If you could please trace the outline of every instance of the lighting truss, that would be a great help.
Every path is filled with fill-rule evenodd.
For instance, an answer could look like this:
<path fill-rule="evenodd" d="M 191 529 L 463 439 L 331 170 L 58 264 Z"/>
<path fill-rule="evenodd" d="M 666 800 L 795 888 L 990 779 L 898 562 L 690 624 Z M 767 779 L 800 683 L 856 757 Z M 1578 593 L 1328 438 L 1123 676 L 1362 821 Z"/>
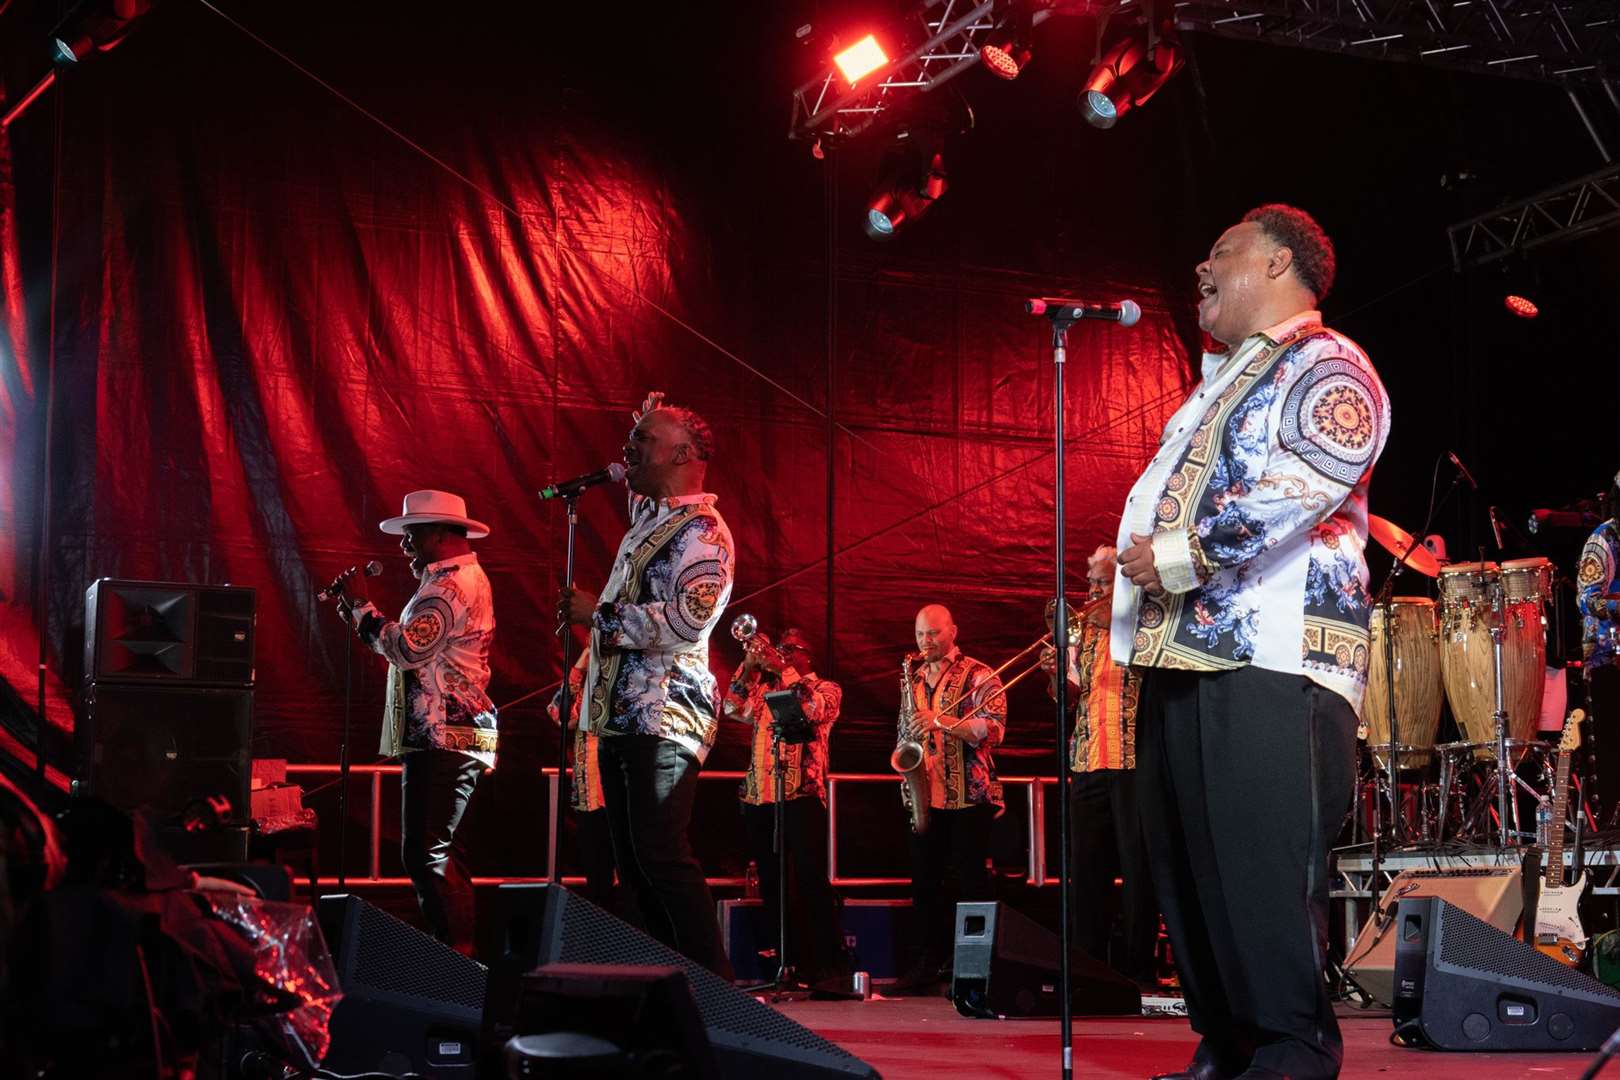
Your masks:
<path fill-rule="evenodd" d="M 1524 251 L 1620 225 L 1620 164 L 1612 166 L 1448 227 L 1448 233 L 1455 270 L 1485 265 Z"/>
<path fill-rule="evenodd" d="M 1620 5 L 1610 0 L 1178 0 L 1173 9 L 1178 27 L 1226 37 L 1546 82 L 1599 84 L 1620 75 Z"/>
<path fill-rule="evenodd" d="M 880 81 L 849 86 L 832 63 L 794 91 L 790 138 L 824 135 L 848 137 L 867 129 L 889 110 L 915 96 L 932 91 L 981 61 L 979 50 L 994 30 L 994 0 L 921 0 L 912 20 L 887 37 L 921 42 L 883 71 Z M 1034 12 L 1032 24 L 1043 22 L 1051 13 L 1048 8 Z"/>

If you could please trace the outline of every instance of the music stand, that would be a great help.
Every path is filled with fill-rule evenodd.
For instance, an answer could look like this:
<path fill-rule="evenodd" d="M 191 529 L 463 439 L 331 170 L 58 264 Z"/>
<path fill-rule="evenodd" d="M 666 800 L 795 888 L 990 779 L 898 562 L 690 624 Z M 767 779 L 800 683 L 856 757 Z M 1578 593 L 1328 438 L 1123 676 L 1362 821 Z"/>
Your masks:
<path fill-rule="evenodd" d="M 799 695 L 794 689 L 767 692 L 762 698 L 772 717 L 771 728 L 776 796 L 773 807 L 773 851 L 777 860 L 778 967 L 774 978 L 767 983 L 747 988 L 748 993 L 770 991 L 775 999 L 807 988 L 797 981 L 794 970 L 788 962 L 786 910 L 788 906 L 784 784 L 786 769 L 783 748 L 787 745 L 803 745 L 814 741 L 816 736 L 815 724 L 804 713 Z"/>

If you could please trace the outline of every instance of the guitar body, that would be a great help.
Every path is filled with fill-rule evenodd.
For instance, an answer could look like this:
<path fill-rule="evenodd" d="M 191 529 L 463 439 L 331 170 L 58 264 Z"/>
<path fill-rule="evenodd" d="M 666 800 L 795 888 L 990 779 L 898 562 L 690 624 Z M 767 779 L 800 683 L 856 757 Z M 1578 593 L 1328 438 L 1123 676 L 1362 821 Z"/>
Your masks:
<path fill-rule="evenodd" d="M 1584 871 L 1578 864 L 1575 868 L 1576 878 L 1571 884 L 1564 884 L 1564 835 L 1568 800 L 1570 752 L 1579 747 L 1579 724 L 1584 718 L 1584 711 L 1577 709 L 1566 719 L 1563 736 L 1558 748 L 1558 762 L 1551 809 L 1546 873 L 1534 907 L 1534 929 L 1528 940 L 1538 951 L 1570 967 L 1575 967 L 1581 962 L 1587 941 L 1578 913 L 1578 906 L 1586 885 Z M 1579 862 L 1580 852 L 1578 842 L 1576 856 Z"/>
<path fill-rule="evenodd" d="M 1535 916 L 1535 929 L 1531 943 L 1542 953 L 1568 966 L 1574 967 L 1579 965 L 1583 957 L 1587 941 L 1578 913 L 1578 906 L 1587 885 L 1584 873 L 1568 886 L 1542 886 Z"/>

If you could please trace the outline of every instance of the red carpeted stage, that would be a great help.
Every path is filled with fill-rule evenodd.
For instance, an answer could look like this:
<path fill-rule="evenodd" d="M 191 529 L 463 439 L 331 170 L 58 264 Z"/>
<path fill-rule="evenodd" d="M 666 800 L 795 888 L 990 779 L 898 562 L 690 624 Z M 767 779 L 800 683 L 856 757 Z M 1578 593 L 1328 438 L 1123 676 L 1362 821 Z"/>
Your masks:
<path fill-rule="evenodd" d="M 944 998 L 875 998 L 868 1002 L 796 1002 L 778 1006 L 784 1013 L 874 1066 L 886 1080 L 936 1080 L 943 1076 L 970 1076 L 987 1080 L 1010 1080 L 1059 1074 L 1059 1025 L 1056 1020 L 990 1021 L 962 1018 Z M 1480 1080 L 1484 1078 L 1533 1077 L 1558 1080 L 1579 1078 L 1591 1059 L 1589 1054 L 1478 1054 L 1429 1052 L 1390 1045 L 1389 1014 L 1340 1010 L 1346 1049 L 1342 1080 L 1356 1080 L 1421 1075 L 1426 1080 Z M 1074 1073 L 1077 1077 L 1138 1080 L 1185 1065 L 1198 1041 L 1185 1020 L 1174 1018 L 1099 1018 L 1075 1020 Z"/>

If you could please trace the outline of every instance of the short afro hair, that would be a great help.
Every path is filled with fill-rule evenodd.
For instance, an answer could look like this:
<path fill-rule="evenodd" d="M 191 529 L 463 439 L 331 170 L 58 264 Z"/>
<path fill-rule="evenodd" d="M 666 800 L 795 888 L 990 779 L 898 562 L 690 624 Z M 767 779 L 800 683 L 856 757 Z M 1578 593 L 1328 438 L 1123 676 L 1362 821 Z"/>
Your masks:
<path fill-rule="evenodd" d="M 1242 220 L 1258 224 L 1267 237 L 1280 246 L 1288 247 L 1292 254 L 1292 267 L 1297 277 L 1319 303 L 1327 296 L 1333 284 L 1336 271 L 1336 257 L 1332 242 L 1314 218 L 1304 211 L 1288 205 L 1274 203 L 1260 206 L 1245 214 Z"/>
<path fill-rule="evenodd" d="M 690 409 L 679 406 L 662 406 L 662 410 L 683 428 L 698 459 L 705 461 L 710 460 L 714 447 L 713 437 L 709 425 L 696 413 Z"/>

